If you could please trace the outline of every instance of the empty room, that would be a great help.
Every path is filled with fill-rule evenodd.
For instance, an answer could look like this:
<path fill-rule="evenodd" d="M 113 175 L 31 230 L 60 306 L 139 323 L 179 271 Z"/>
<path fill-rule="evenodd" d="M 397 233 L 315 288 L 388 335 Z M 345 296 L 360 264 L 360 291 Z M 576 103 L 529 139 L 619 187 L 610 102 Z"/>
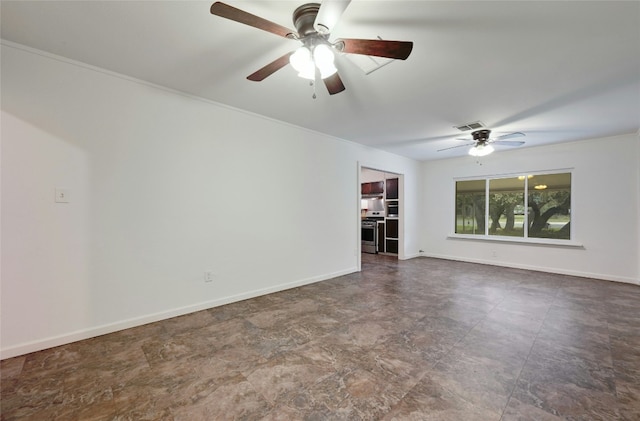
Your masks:
<path fill-rule="evenodd" d="M 0 419 L 8 420 L 638 420 L 640 411 L 640 1 L 449 1 L 325 0 L 315 3 L 287 1 L 0 1 L 1 56 L 0 185 Z"/>

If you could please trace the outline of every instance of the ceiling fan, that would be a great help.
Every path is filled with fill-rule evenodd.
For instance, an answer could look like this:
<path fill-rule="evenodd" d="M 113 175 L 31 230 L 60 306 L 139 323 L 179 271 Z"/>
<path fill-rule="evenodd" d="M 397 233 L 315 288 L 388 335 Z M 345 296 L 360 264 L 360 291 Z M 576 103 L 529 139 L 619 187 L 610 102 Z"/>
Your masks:
<path fill-rule="evenodd" d="M 525 136 L 525 134 L 520 132 L 515 132 L 504 134 L 490 139 L 491 130 L 487 129 L 472 131 L 472 139 L 458 139 L 463 140 L 474 141 L 471 143 L 464 144 L 438 150 L 438 152 L 451 149 L 473 145 L 469 150 L 469 155 L 481 157 L 488 155 L 494 151 L 493 145 L 516 146 L 520 146 L 524 144 L 524 141 L 510 141 L 506 139 L 511 139 Z"/>
<path fill-rule="evenodd" d="M 293 21 L 296 31 L 290 29 L 221 2 L 213 3 L 210 10 L 212 14 L 257 28 L 287 38 L 300 41 L 304 45 L 296 50 L 289 52 L 246 77 L 252 81 L 261 81 L 289 63 L 297 70 L 300 77 L 315 81 L 317 69 L 330 95 L 344 91 L 345 87 L 334 64 L 334 52 L 365 55 L 404 60 L 411 54 L 413 42 L 401 41 L 359 39 L 337 39 L 332 44 L 329 40 L 330 33 L 351 0 L 324 0 L 320 3 L 309 3 L 296 8 L 293 14 Z"/>

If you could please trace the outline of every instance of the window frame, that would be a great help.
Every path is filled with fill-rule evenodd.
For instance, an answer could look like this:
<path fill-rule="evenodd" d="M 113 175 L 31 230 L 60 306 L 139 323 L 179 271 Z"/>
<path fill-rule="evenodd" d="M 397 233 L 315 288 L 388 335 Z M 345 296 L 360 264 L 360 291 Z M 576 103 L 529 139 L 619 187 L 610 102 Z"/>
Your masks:
<path fill-rule="evenodd" d="M 453 191 L 454 195 L 453 202 L 454 206 L 453 213 L 453 233 L 448 235 L 448 239 L 458 239 L 530 244 L 549 245 L 567 247 L 583 247 L 583 245 L 575 240 L 576 236 L 575 234 L 576 230 L 574 206 L 575 202 L 574 186 L 575 180 L 573 168 L 563 168 L 558 169 L 531 171 L 526 171 L 514 173 L 494 174 L 481 176 L 465 177 L 453 177 Z M 489 233 L 491 221 L 490 220 L 490 180 L 512 178 L 524 176 L 524 207 L 525 211 L 523 224 L 528 228 L 529 220 L 528 210 L 529 206 L 529 175 L 538 176 L 560 174 L 566 174 L 569 173 L 571 181 L 570 188 L 570 218 L 571 228 L 569 232 L 569 239 L 563 239 L 532 237 L 529 236 L 529 230 L 523 228 L 523 236 L 509 236 Z M 457 221 L 457 183 L 461 181 L 484 181 L 485 187 L 485 209 L 484 234 L 468 234 L 456 233 Z"/>

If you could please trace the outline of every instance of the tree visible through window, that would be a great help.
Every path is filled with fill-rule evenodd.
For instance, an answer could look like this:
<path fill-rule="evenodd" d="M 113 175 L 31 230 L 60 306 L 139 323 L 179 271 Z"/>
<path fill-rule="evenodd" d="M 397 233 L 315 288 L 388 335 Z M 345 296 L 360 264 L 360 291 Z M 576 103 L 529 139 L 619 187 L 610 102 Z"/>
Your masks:
<path fill-rule="evenodd" d="M 456 183 L 456 233 L 483 235 L 485 234 L 485 208 L 486 184 L 485 180 L 472 180 L 470 181 L 460 181 Z"/>
<path fill-rule="evenodd" d="M 525 175 L 514 177 L 456 181 L 456 233 L 463 234 L 533 238 L 570 239 L 571 173 L 561 173 L 557 174 Z M 488 199 L 488 209 L 485 207 Z"/>
<path fill-rule="evenodd" d="M 516 178 L 489 179 L 489 216 L 490 222 L 489 235 L 502 235 L 524 237 L 524 214 L 520 214 L 516 215 L 516 208 L 520 209 L 524 207 L 524 196 L 525 180 Z"/>
<path fill-rule="evenodd" d="M 570 239 L 570 218 L 571 196 L 571 173 L 553 174 L 536 176 L 529 181 L 528 197 L 529 217 L 529 237 L 544 238 Z"/>

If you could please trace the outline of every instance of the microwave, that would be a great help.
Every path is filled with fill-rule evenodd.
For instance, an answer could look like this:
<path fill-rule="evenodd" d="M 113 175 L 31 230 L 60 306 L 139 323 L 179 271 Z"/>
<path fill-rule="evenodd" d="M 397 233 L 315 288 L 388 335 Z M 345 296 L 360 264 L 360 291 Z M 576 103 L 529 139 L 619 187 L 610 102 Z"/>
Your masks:
<path fill-rule="evenodd" d="M 389 217 L 398 217 L 399 215 L 399 207 L 397 202 L 387 202 L 387 209 L 386 216 Z"/>

